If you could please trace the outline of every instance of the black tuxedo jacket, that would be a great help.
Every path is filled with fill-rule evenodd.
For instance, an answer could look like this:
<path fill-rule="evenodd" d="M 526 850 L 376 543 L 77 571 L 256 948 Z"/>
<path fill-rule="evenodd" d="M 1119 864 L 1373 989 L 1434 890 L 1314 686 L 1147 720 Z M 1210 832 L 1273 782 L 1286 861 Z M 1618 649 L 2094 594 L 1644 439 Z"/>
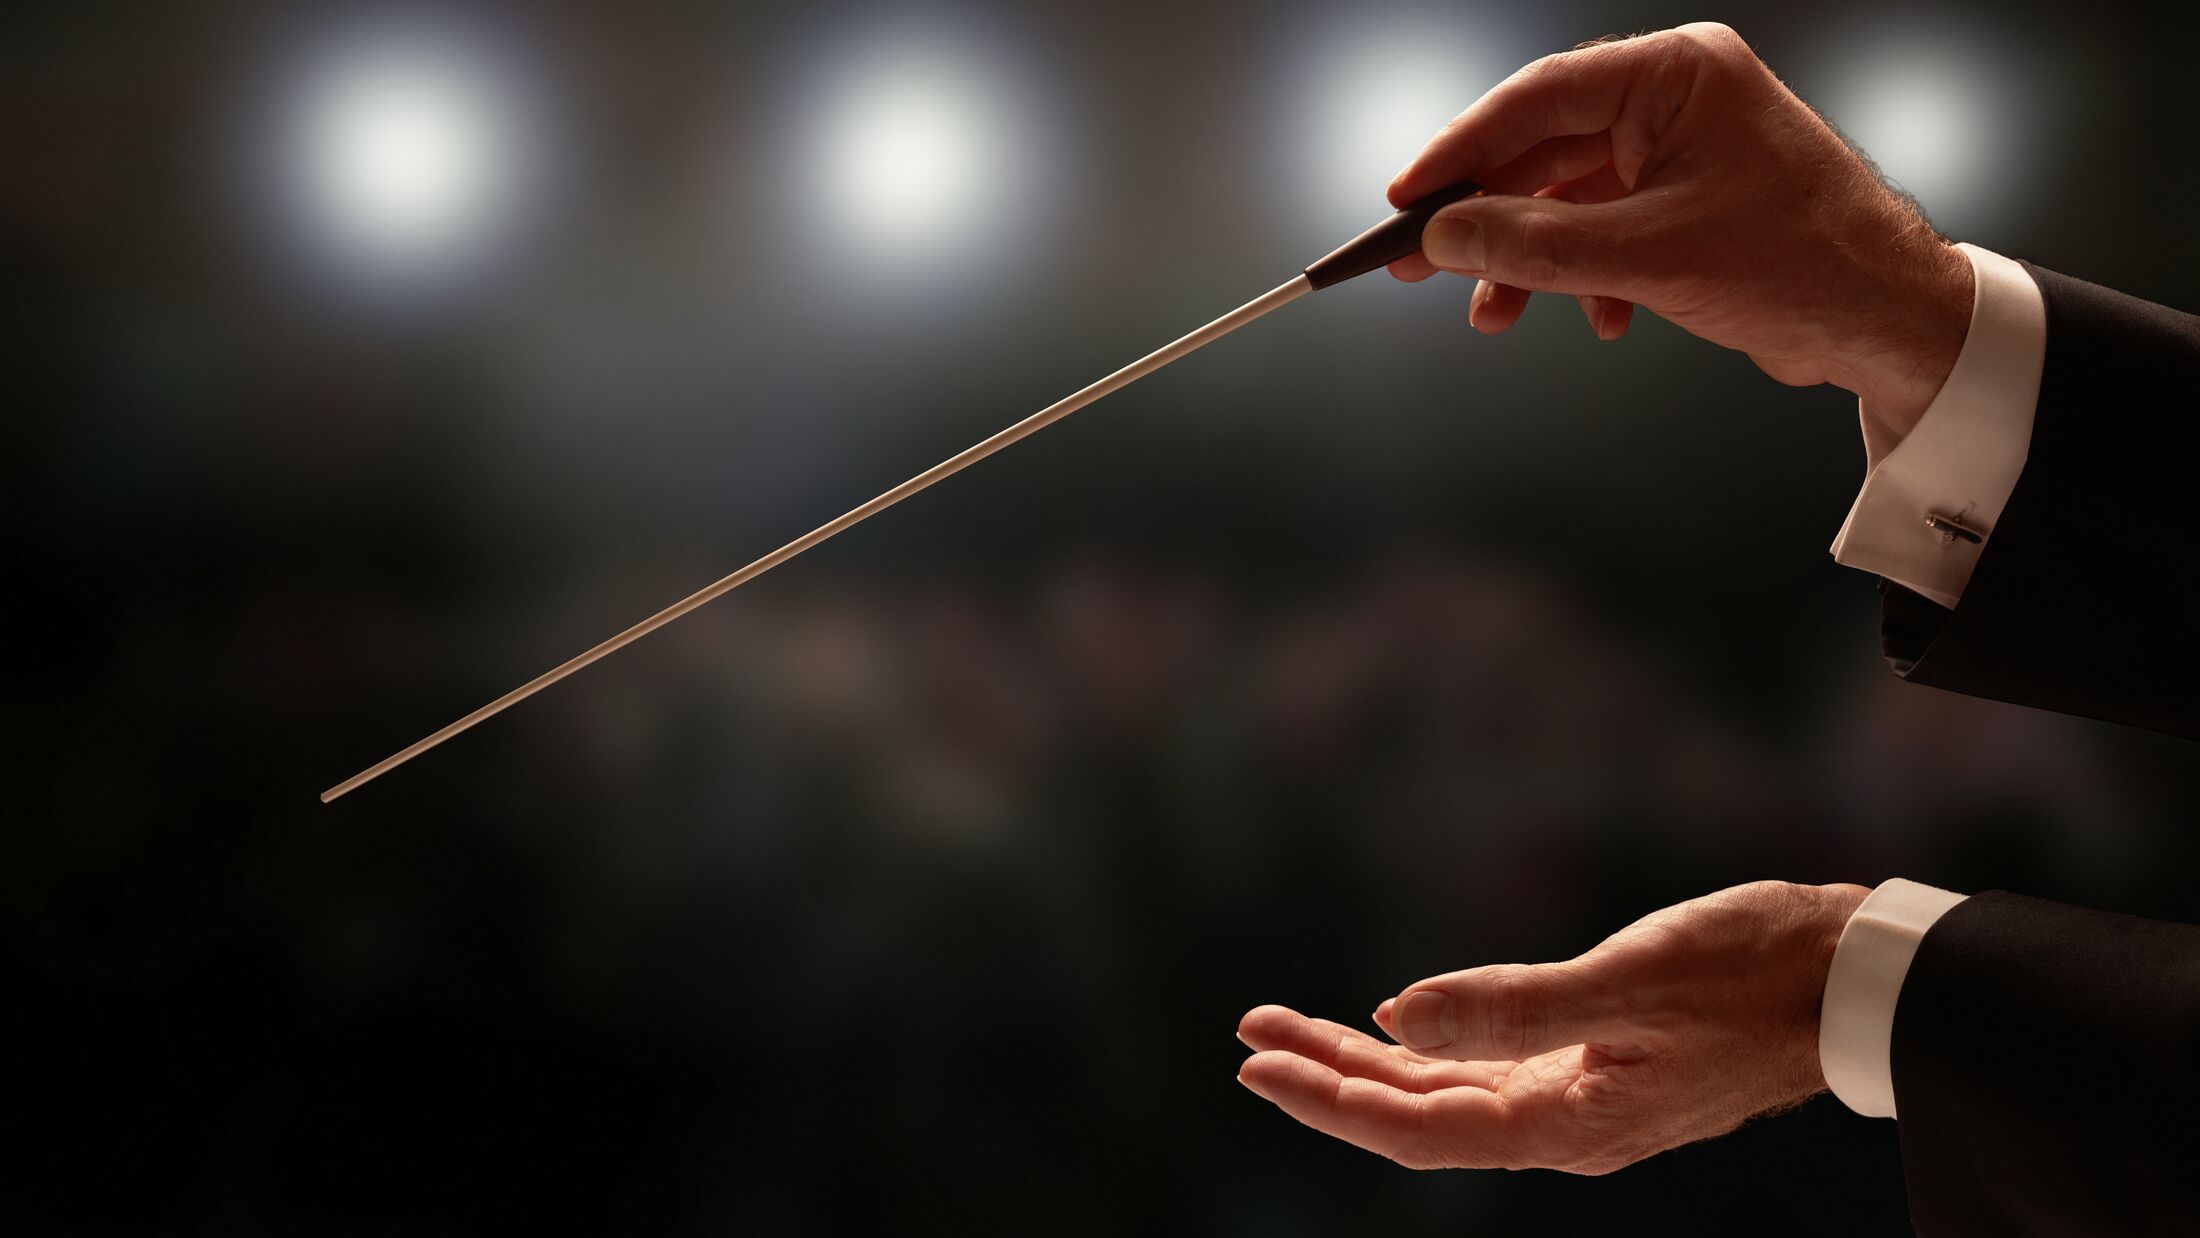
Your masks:
<path fill-rule="evenodd" d="M 1892 1031 L 1891 1064 L 1912 1217 L 1921 1235 L 2200 1234 L 2200 927 L 2152 922 L 1991 891 L 1958 904 L 1926 933 L 1903 984 Z M 2200 728 L 2200 319 L 2031 267 L 2047 306 L 2047 352 L 2027 464 L 1954 611 L 1884 583 L 1883 638 L 1890 661 L 1909 681 L 2195 737 Z"/>

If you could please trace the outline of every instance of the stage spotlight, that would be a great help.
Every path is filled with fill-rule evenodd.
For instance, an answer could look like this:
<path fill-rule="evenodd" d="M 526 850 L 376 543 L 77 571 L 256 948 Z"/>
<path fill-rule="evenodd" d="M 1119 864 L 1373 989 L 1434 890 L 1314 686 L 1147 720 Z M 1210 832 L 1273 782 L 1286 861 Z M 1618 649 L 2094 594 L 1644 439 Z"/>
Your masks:
<path fill-rule="evenodd" d="M 835 199 L 849 204 L 848 225 L 853 234 L 892 248 L 919 242 L 953 231 L 998 190 L 1000 142 L 993 113 L 967 80 L 939 61 L 916 60 L 876 67 L 855 82 L 830 119 L 822 149 L 828 162 L 828 184 Z"/>
<path fill-rule="evenodd" d="M 1287 122 L 1274 136 L 1277 165 L 1290 173 L 1285 199 L 1303 203 L 1310 234 L 1349 234 L 1385 209 L 1384 191 L 1389 181 L 1444 124 L 1531 56 L 1518 33 L 1482 12 L 1432 9 L 1369 13 L 1358 9 L 1348 18 L 1305 32 L 1302 49 L 1282 60 L 1289 70 L 1281 85 L 1294 105 L 1281 111 Z"/>
<path fill-rule="evenodd" d="M 1812 91 L 1812 101 L 1901 188 L 1913 195 L 1941 228 L 1965 230 L 1989 226 L 2023 153 L 2013 147 L 2035 128 L 2031 95 L 2009 71 L 1995 73 L 1989 50 L 1973 39 L 1942 38 L 1928 31 L 1883 32 L 1879 38 L 1848 47 L 1830 67 L 1823 90 Z"/>
<path fill-rule="evenodd" d="M 976 38 L 947 31 L 880 30 L 852 51 L 835 47 L 828 55 L 839 62 L 808 83 L 810 116 L 799 156 L 801 194 L 791 205 L 814 223 L 828 223 L 820 270 L 856 276 L 875 291 L 953 276 L 980 247 L 999 253 L 1017 239 L 1044 184 L 1044 158 L 1032 138 L 1031 100 L 1012 87 L 1013 78 Z"/>
<path fill-rule="evenodd" d="M 485 263 L 520 219 L 535 170 L 536 138 L 515 80 L 489 51 L 454 31 L 409 26 L 346 32 L 314 48 L 288 77 L 287 97 L 276 103 L 275 168 L 296 234 L 308 244 L 318 268 L 333 269 L 356 289 L 385 290 L 446 282 Z"/>

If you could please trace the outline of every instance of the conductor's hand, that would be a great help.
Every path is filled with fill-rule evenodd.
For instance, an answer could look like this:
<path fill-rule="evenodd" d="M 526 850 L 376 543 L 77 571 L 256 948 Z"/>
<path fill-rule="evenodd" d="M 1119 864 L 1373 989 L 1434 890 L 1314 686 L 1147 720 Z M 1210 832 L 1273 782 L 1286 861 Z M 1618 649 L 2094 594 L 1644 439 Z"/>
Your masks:
<path fill-rule="evenodd" d="M 1259 1006 L 1242 1019 L 1238 1036 L 1256 1052 L 1240 1066 L 1240 1082 L 1305 1124 L 1413 1168 L 1467 1167 L 1550 1168 L 1585 1174 L 1604 1174 L 1675 1146 L 1725 1133 L 1753 1116 L 1797 1104 L 1826 1087 L 1818 1061 L 1819 1007 L 1831 957 L 1849 917 L 1869 891 L 1857 885 L 1805 886 L 1760 881 L 1655 912 L 1571 962 L 1483 967 L 1422 980 L 1380 1005 L 1373 1017 L 1398 1045 L 1278 1006 Z"/>
<path fill-rule="evenodd" d="M 1442 269 L 1482 278 L 1469 311 L 1474 327 L 1500 333 L 1518 320 L 1531 290 L 1576 294 L 1600 337 L 1618 338 L 1638 303 L 1705 339 L 1746 352 L 1772 377 L 1793 385 L 1837 384 L 1863 396 L 1865 410 L 1900 437 L 1909 431 L 1951 371 L 1968 328 L 1973 283 L 1967 260 L 1943 239 L 1725 26 L 1698 24 L 1543 58 L 1499 84 L 1442 130 L 1388 188 L 1392 204 L 1402 205 L 1459 180 L 1476 180 L 1490 193 L 1442 209 L 1424 231 L 1424 253 L 1392 265 L 1394 275 L 1413 281 Z"/>

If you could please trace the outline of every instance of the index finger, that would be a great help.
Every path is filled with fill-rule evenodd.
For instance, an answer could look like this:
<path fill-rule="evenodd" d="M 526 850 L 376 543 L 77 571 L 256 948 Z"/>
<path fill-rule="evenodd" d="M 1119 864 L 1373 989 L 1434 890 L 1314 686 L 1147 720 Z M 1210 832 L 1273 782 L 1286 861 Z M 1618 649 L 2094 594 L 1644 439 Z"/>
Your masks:
<path fill-rule="evenodd" d="M 1660 40 L 1653 36 L 1600 45 L 1544 57 L 1521 69 L 1489 91 L 1443 128 L 1390 184 L 1387 195 L 1394 206 L 1402 207 L 1448 184 L 1471 179 L 1514 160 L 1548 139 L 1596 134 L 1612 128 L 1630 102 L 1630 91 Z"/>
<path fill-rule="evenodd" d="M 1241 1019 L 1239 1039 L 1256 1051 L 1283 1050 L 1324 1065 L 1346 1076 L 1370 1079 L 1408 1092 L 1419 1093 L 1460 1086 L 1492 1090 L 1515 1068 L 1515 1063 L 1467 1062 L 1427 1059 L 1338 1023 L 1306 1017 L 1283 1006 L 1259 1006 Z"/>
<path fill-rule="evenodd" d="M 1504 1120 L 1505 1104 L 1495 1094 L 1475 1088 L 1452 1088 L 1433 1093 L 1409 1093 L 1373 1080 L 1345 1076 L 1324 1064 L 1275 1049 L 1255 1054 L 1240 1067 L 1239 1081 L 1305 1125 L 1413 1168 L 1453 1165 L 1493 1165 L 1501 1163 L 1496 1135 Z"/>

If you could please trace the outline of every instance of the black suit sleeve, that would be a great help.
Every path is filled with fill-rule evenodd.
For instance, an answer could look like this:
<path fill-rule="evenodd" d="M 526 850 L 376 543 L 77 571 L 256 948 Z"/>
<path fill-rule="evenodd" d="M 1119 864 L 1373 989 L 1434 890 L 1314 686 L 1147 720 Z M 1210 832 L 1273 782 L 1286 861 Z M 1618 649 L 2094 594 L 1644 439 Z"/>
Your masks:
<path fill-rule="evenodd" d="M 1960 1234 L 2029 1235 L 2200 1234 L 2200 928 L 2111 914 L 1992 891 L 1964 901 L 1941 918 L 1922 940 L 1897 1000 L 1890 1059 L 1912 1218 L 1923 1238 Z"/>
<path fill-rule="evenodd" d="M 1883 643 L 1891 664 L 1910 682 L 2200 738 L 2200 475 L 2200 318 L 2027 265 L 2043 293 L 2047 315 L 2046 353 L 2027 464 L 1953 612 L 1889 582 L 1883 582 Z"/>

